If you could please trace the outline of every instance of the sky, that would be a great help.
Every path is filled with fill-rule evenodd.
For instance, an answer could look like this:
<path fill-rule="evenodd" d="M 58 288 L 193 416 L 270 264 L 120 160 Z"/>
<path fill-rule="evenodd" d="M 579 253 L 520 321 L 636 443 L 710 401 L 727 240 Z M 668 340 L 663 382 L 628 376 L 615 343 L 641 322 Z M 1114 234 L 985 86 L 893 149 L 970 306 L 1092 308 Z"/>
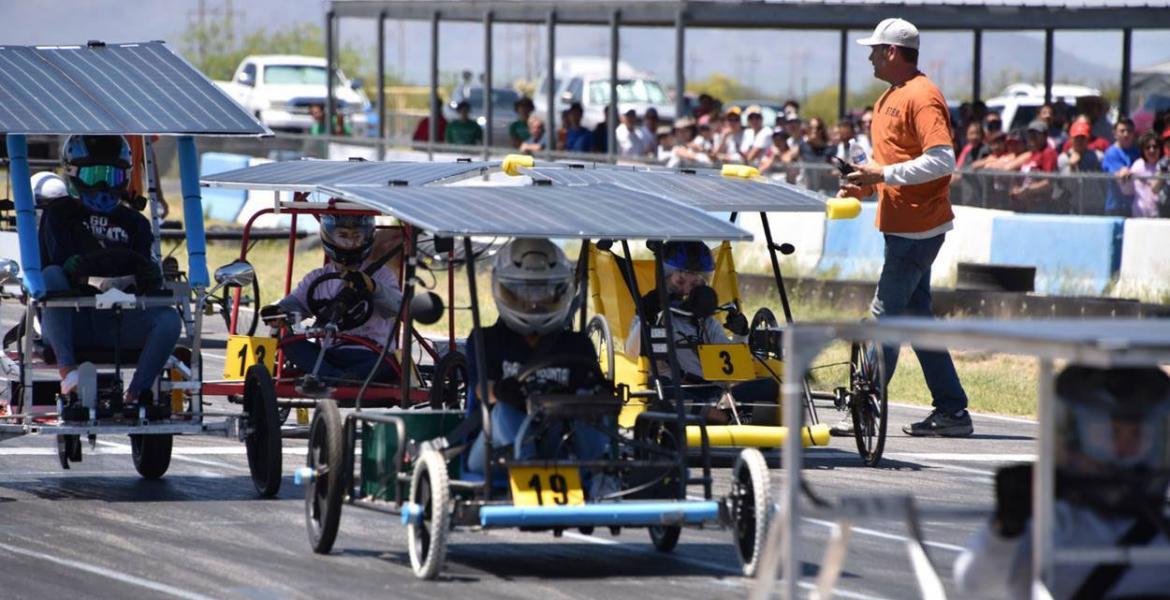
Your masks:
<path fill-rule="evenodd" d="M 744 31 L 693 29 L 687 31 L 688 52 L 685 62 L 688 79 L 702 79 L 718 71 L 775 97 L 800 96 L 837 84 L 838 33 L 826 31 Z M 180 34 L 197 18 L 198 0 L 0 0 L 0 13 L 6 26 L 0 29 L 0 44 L 78 43 L 94 38 L 109 42 L 163 39 L 177 45 Z M 1098 86 L 1117 85 L 1120 79 L 1121 33 L 1114 31 L 1080 31 L 1056 33 L 1055 81 L 1087 83 Z M 1043 33 L 1038 31 L 984 33 L 984 97 L 1005 79 L 996 72 L 1007 69 L 1038 79 L 1043 69 Z M 921 66 L 949 95 L 965 96 L 971 89 L 972 38 L 969 33 L 923 32 Z M 208 12 L 230 8 L 242 33 L 262 28 L 279 29 L 304 21 L 322 23 L 327 3 L 321 0 L 202 0 Z M 543 60 L 543 26 L 497 25 L 493 66 L 497 82 L 538 75 Z M 426 83 L 429 54 L 429 23 L 388 21 L 386 67 L 416 83 Z M 668 86 L 674 69 L 673 31 L 668 29 L 622 28 L 621 56 L 637 68 L 657 73 Z M 447 23 L 441 27 L 440 70 L 451 73 L 469 69 L 479 73 L 483 68 L 483 27 L 478 24 Z M 607 55 L 609 45 L 607 27 L 559 27 L 558 55 Z M 1135 31 L 1132 57 L 1135 68 L 1170 61 L 1170 30 Z M 373 21 L 343 20 L 340 26 L 340 39 L 368 50 L 374 63 L 375 26 Z M 873 82 L 865 48 L 849 43 L 848 86 L 857 91 Z M 862 38 L 867 32 L 849 32 L 849 38 Z"/>

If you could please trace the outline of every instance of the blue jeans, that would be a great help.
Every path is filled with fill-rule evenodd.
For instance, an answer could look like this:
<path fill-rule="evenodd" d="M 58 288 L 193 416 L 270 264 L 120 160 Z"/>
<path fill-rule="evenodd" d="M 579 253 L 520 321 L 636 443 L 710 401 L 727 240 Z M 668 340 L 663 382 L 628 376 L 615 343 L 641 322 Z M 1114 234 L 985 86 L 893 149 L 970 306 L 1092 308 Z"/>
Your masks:
<path fill-rule="evenodd" d="M 610 439 L 607 433 L 601 429 L 605 425 L 595 425 L 581 420 L 573 420 L 568 424 L 573 434 L 571 438 L 572 454 L 579 460 L 594 460 L 602 457 L 605 453 Z M 491 408 L 492 443 L 495 450 L 514 443 L 527 413 L 520 409 L 500 401 Z M 538 428 L 542 433 L 539 451 L 535 441 L 528 439 L 522 446 L 520 455 L 521 459 L 530 459 L 538 456 L 549 459 L 555 459 L 564 455 L 564 449 L 558 447 L 563 431 L 563 422 L 556 422 Z M 478 473 L 482 471 L 485 458 L 485 436 L 482 431 L 477 437 L 468 455 L 467 462 L 467 470 Z M 529 436 L 534 432 L 534 428 L 529 428 Z"/>
<path fill-rule="evenodd" d="M 155 307 L 139 310 L 124 310 L 117 320 L 113 311 L 88 308 L 78 310 L 64 307 L 42 309 L 42 330 L 44 341 L 52 348 L 59 368 L 74 368 L 79 364 L 74 349 L 114 348 L 115 339 L 122 349 L 142 349 L 127 392 L 136 398 L 139 392 L 150 387 L 158 376 L 175 348 L 181 332 L 181 318 L 173 307 Z M 47 291 L 68 291 L 72 287 L 62 266 L 50 266 L 43 270 Z"/>
<path fill-rule="evenodd" d="M 917 240 L 885 234 L 885 258 L 883 268 L 872 305 L 872 314 L 877 318 L 901 316 L 933 317 L 930 286 L 931 268 L 944 240 L 945 233 L 932 238 Z M 949 353 L 945 351 L 930 351 L 913 348 L 922 367 L 925 380 L 932 396 L 932 404 L 940 411 L 951 413 L 967 408 L 968 400 L 959 380 Z M 892 380 L 898 360 L 898 347 L 884 346 L 886 381 Z"/>
<path fill-rule="evenodd" d="M 368 349 L 352 347 L 326 349 L 317 374 L 318 378 L 364 380 L 377 362 L 378 354 Z M 311 373 L 321 349 L 319 344 L 308 340 L 302 339 L 282 347 L 284 355 L 295 367 L 306 373 Z M 379 383 L 393 383 L 397 378 L 392 368 L 383 363 L 372 381 Z"/>

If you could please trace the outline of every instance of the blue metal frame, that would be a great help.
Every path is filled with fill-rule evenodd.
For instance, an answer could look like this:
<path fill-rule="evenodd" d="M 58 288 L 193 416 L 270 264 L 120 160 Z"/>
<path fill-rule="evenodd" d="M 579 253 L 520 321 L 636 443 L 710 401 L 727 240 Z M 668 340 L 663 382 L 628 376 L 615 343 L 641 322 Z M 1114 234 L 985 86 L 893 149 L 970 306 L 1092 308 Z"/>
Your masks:
<path fill-rule="evenodd" d="M 544 526 L 548 527 L 607 526 L 697 525 L 707 522 L 715 523 L 719 521 L 719 501 L 661 501 L 639 502 L 629 502 L 574 505 L 525 507 L 494 505 L 484 506 L 479 511 L 480 524 L 484 527 L 515 527 Z M 404 512 L 403 522 L 407 522 L 412 518 Z"/>
<path fill-rule="evenodd" d="M 34 298 L 42 298 L 46 291 L 41 269 L 41 260 L 36 219 L 35 204 L 31 187 L 26 136 L 18 134 L 8 134 L 6 142 L 9 158 L 9 173 L 16 212 L 16 220 L 20 251 L 20 263 L 25 287 Z"/>
<path fill-rule="evenodd" d="M 188 263 L 188 277 L 192 288 L 207 288 L 210 283 L 206 259 L 206 244 L 200 191 L 198 157 L 193 136 L 181 136 L 177 138 L 184 212 L 184 224 L 187 235 Z"/>

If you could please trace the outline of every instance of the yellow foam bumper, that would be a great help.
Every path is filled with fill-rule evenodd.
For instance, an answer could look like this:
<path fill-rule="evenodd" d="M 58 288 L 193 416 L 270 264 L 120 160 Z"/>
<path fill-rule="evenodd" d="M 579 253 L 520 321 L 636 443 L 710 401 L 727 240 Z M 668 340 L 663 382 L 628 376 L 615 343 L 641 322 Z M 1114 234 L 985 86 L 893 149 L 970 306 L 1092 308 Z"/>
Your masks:
<path fill-rule="evenodd" d="M 778 448 L 783 446 L 787 438 L 788 428 L 784 426 L 746 425 L 728 425 L 724 426 L 708 426 L 707 431 L 710 447 L 751 447 Z M 803 446 L 826 446 L 829 442 L 829 425 L 819 424 L 811 427 L 803 427 Z M 701 443 L 701 435 L 699 426 L 687 426 L 687 443 L 689 447 L 699 447 Z"/>
<path fill-rule="evenodd" d="M 843 198 L 835 198 L 829 199 L 826 203 L 826 215 L 829 220 L 842 220 L 855 218 L 860 214 L 862 207 L 858 199 L 849 197 Z"/>
<path fill-rule="evenodd" d="M 721 175 L 725 177 L 729 177 L 749 179 L 759 176 L 759 169 L 748 165 L 735 165 L 729 164 L 723 166 L 721 170 Z"/>
<path fill-rule="evenodd" d="M 519 169 L 523 167 L 530 168 L 534 166 L 534 157 L 529 155 L 519 154 L 509 154 L 503 160 L 501 166 L 503 171 L 510 176 L 517 176 L 521 174 Z"/>

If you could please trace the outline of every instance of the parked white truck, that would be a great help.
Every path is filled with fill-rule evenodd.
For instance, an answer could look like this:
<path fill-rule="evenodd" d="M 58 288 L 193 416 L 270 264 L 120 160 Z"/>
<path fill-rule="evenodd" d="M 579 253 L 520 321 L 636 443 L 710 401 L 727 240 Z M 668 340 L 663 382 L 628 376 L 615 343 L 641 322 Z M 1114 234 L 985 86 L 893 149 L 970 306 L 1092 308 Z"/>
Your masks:
<path fill-rule="evenodd" d="M 253 55 L 243 59 L 230 82 L 215 82 L 273 131 L 308 132 L 314 123 L 309 108 L 314 104 L 324 105 L 327 94 L 326 62 L 323 58 L 292 55 Z M 338 68 L 335 73 L 336 86 L 334 92 L 336 105 L 356 135 L 364 135 L 368 125 L 369 100 L 361 90 L 361 80 L 348 80 Z"/>

